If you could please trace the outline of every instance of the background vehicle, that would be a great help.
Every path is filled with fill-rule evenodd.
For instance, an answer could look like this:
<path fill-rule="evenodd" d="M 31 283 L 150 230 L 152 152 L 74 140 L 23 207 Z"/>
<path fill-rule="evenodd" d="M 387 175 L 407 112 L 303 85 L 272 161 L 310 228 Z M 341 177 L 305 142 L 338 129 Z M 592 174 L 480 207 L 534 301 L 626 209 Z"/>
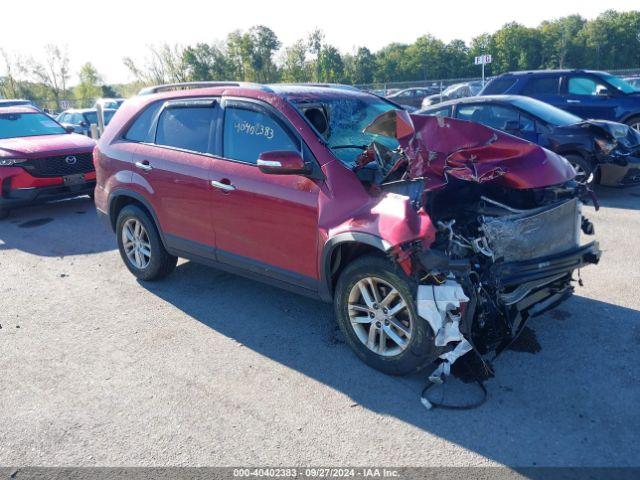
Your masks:
<path fill-rule="evenodd" d="M 101 105 L 103 109 L 112 109 L 116 110 L 123 104 L 126 99 L 122 98 L 101 98 L 96 101 L 93 108 L 95 109 L 99 105 Z"/>
<path fill-rule="evenodd" d="M 97 110 L 95 109 L 70 109 L 59 114 L 56 120 L 66 128 L 71 128 L 74 132 L 89 136 L 91 135 L 91 124 L 98 125 Z M 112 109 L 103 109 L 105 125 L 108 125 L 116 110 Z"/>
<path fill-rule="evenodd" d="M 493 95 L 468 98 L 446 102 L 433 107 L 421 110 L 420 114 L 443 116 L 477 122 L 533 142 L 564 156 L 575 167 L 579 181 L 590 181 L 599 176 L 600 183 L 611 186 L 626 186 L 640 183 L 640 134 L 624 124 L 595 120 L 584 120 L 570 113 L 529 97 L 510 95 Z"/>
<path fill-rule="evenodd" d="M 410 88 L 404 89 L 387 96 L 387 98 L 401 105 L 405 105 L 413 107 L 420 107 L 424 98 L 428 95 L 434 94 L 437 90 L 437 88 L 429 87 L 420 87 L 418 88 Z"/>
<path fill-rule="evenodd" d="M 529 96 L 538 99 L 574 114 L 582 118 L 608 120 L 625 123 L 640 132 L 640 92 L 623 80 L 605 72 L 584 70 L 549 70 L 545 71 L 527 71 L 507 73 L 496 77 L 485 86 L 480 95 L 511 94 Z"/>
<path fill-rule="evenodd" d="M 17 106 L 30 107 L 40 111 L 42 110 L 30 100 L 20 99 L 0 99 L 0 108 L 6 107 Z"/>
<path fill-rule="evenodd" d="M 482 89 L 482 82 L 473 81 L 473 82 L 460 83 L 451 85 L 444 90 L 441 94 L 436 94 L 430 95 L 424 98 L 421 104 L 421 108 L 426 108 L 431 105 L 454 99 L 468 97 L 477 95 Z"/>
<path fill-rule="evenodd" d="M 0 192 L 0 217 L 6 217 L 11 209 L 21 206 L 85 194 L 92 194 L 95 186 L 95 173 L 92 160 L 92 151 L 95 145 L 94 141 L 83 136 L 68 132 L 58 123 L 43 113 L 28 107 L 0 107 L 0 184 L 2 188 Z"/>
<path fill-rule="evenodd" d="M 127 102 L 101 138 L 93 154 L 97 172 L 96 208 L 115 232 L 120 254 L 129 271 L 141 280 L 155 280 L 170 274 L 180 256 L 334 303 L 337 319 L 349 345 L 362 360 L 385 373 L 400 374 L 416 371 L 455 348 L 470 346 L 461 332 L 445 326 L 445 322 L 464 324 L 459 312 L 465 311 L 464 331 L 482 353 L 490 352 L 519 332 L 523 320 L 553 307 L 572 294 L 572 270 L 599 260 L 597 243 L 579 246 L 578 225 L 591 225 L 579 216 L 579 201 L 588 191 L 573 180 L 575 172 L 563 158 L 534 144 L 474 123 L 410 114 L 384 99 L 354 89 L 293 85 L 264 85 L 207 82 L 153 87 Z M 438 154 L 426 166 L 418 152 L 437 150 L 430 142 L 439 142 Z M 527 234 L 517 230 L 525 217 Z M 460 135 L 442 135 L 439 127 Z M 443 297 L 447 308 L 436 308 Z M 461 305 L 474 297 L 467 310 Z M 455 165 L 448 161 L 455 151 Z M 487 237 L 475 238 L 485 230 Z"/>

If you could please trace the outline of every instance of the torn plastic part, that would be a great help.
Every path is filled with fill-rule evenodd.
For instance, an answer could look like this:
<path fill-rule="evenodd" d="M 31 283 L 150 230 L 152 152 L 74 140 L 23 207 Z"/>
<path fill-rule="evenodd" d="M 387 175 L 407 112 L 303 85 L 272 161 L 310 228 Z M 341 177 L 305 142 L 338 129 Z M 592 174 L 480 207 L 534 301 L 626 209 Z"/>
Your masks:
<path fill-rule="evenodd" d="M 435 334 L 435 340 L 434 342 L 436 346 L 445 346 L 449 343 L 455 341 L 462 341 L 463 337 L 459 329 L 460 316 L 451 312 L 459 310 L 461 303 L 465 303 L 470 300 L 465 294 L 460 284 L 453 280 L 447 279 L 443 285 L 420 285 L 418 288 L 417 305 L 418 315 L 427 321 Z"/>
<path fill-rule="evenodd" d="M 443 360 L 435 370 L 429 375 L 429 381 L 433 383 L 442 383 L 445 377 L 450 375 L 451 366 L 456 360 L 472 350 L 472 346 L 464 337 L 456 346 L 454 349 L 446 353 L 442 354 L 439 358 Z"/>

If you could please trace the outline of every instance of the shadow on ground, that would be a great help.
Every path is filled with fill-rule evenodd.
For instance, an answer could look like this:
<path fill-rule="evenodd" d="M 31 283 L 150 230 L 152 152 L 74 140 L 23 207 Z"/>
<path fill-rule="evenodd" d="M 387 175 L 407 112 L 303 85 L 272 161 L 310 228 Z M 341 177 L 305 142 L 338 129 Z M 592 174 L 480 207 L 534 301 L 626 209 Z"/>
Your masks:
<path fill-rule="evenodd" d="M 639 426 L 640 414 L 631 406 L 640 403 L 640 380 L 636 368 L 640 359 L 640 312 L 577 296 L 547 315 L 529 323 L 536 332 L 543 349 L 537 354 L 508 351 L 495 361 L 496 377 L 488 381 L 489 398 L 486 404 L 475 410 L 456 412 L 440 410 L 426 411 L 419 402 L 419 395 L 426 379 L 426 373 L 402 378 L 385 376 L 363 365 L 344 343 L 334 321 L 331 306 L 193 263 L 180 264 L 174 275 L 162 283 L 143 285 L 151 292 L 205 325 L 269 358 L 348 395 L 358 406 L 385 415 L 390 415 L 500 463 L 515 466 L 634 465 L 638 451 L 635 426 Z"/>
<path fill-rule="evenodd" d="M 8 218 L 0 221 L 0 251 L 14 249 L 45 257 L 66 256 L 95 253 L 116 249 L 116 244 L 113 233 L 97 217 L 93 201 L 87 197 L 78 197 L 72 199 L 14 210 Z"/>
<path fill-rule="evenodd" d="M 619 188 L 596 186 L 594 190 L 599 204 L 603 207 L 612 208 L 636 210 L 640 210 L 640 186 L 633 187 Z"/>

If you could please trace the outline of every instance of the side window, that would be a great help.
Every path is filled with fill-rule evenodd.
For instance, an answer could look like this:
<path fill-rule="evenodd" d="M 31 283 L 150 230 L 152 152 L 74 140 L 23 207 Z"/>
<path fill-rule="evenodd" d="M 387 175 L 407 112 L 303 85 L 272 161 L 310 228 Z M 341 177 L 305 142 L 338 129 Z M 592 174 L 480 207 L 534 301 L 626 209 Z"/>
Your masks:
<path fill-rule="evenodd" d="M 486 124 L 485 119 L 489 114 L 488 110 L 486 106 L 480 105 L 462 105 L 457 108 L 456 118 L 463 120 L 472 121 L 478 123 Z"/>
<path fill-rule="evenodd" d="M 501 94 L 506 92 L 508 90 L 515 84 L 516 80 L 515 78 L 496 78 L 488 83 L 485 87 L 482 93 L 485 95 Z"/>
<path fill-rule="evenodd" d="M 430 115 L 440 117 L 451 117 L 451 107 L 448 107 L 436 110 L 429 113 L 427 114 Z"/>
<path fill-rule="evenodd" d="M 599 91 L 608 88 L 602 83 L 598 82 L 594 79 L 589 77 L 570 77 L 568 80 L 568 93 L 572 95 L 597 95 Z"/>
<path fill-rule="evenodd" d="M 505 130 L 508 122 L 519 122 L 526 121 L 525 117 L 520 115 L 518 111 L 511 108 L 486 104 L 481 105 L 466 105 L 463 107 L 459 107 L 457 117 L 460 119 L 472 121 L 500 130 Z M 529 129 L 532 123 L 531 119 L 528 119 Z M 525 126 L 521 122 L 521 127 Z M 532 129 L 535 130 L 535 125 Z"/>
<path fill-rule="evenodd" d="M 521 113 L 520 116 L 520 121 L 521 131 L 524 132 L 536 132 L 536 125 L 534 120 L 530 117 Z"/>
<path fill-rule="evenodd" d="M 230 159 L 256 164 L 259 155 L 264 152 L 279 150 L 300 151 L 300 144 L 294 140 L 280 123 L 266 112 L 259 111 L 233 106 L 228 106 L 225 111 L 223 145 L 224 157 Z"/>
<path fill-rule="evenodd" d="M 524 87 L 522 91 L 524 95 L 556 94 L 558 94 L 559 86 L 559 77 L 540 77 L 538 78 L 530 78 L 526 85 Z"/>
<path fill-rule="evenodd" d="M 162 104 L 162 102 L 156 102 L 147 107 L 132 124 L 124 136 L 125 140 L 130 140 L 136 142 L 153 142 L 154 132 L 151 131 L 154 119 Z"/>
<path fill-rule="evenodd" d="M 155 144 L 167 146 L 203 153 L 213 153 L 214 147 L 216 122 L 215 107 L 210 106 L 183 106 L 167 107 L 161 114 L 158 121 Z"/>

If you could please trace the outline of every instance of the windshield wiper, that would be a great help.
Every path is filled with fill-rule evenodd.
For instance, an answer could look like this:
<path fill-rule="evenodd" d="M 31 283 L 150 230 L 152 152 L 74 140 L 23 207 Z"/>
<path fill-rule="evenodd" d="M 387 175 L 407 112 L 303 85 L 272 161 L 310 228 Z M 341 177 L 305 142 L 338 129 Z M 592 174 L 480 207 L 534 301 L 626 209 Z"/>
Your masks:
<path fill-rule="evenodd" d="M 346 145 L 340 145 L 332 146 L 329 148 L 334 149 L 359 149 L 363 150 L 363 151 L 368 149 L 368 146 L 366 145 L 344 144 Z"/>

